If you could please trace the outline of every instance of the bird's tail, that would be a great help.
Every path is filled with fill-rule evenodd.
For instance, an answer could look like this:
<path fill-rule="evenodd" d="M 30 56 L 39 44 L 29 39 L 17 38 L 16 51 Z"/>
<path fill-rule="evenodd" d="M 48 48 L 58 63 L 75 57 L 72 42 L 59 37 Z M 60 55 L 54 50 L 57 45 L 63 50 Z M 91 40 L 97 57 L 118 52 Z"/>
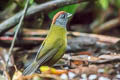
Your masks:
<path fill-rule="evenodd" d="M 37 61 L 37 58 L 33 61 L 31 65 L 30 65 L 23 71 L 23 75 L 28 75 L 34 73 L 37 69 L 37 68 L 52 58 L 56 53 L 59 48 L 60 47 L 55 48 L 50 51 L 48 52 L 50 53 L 48 53 L 44 56 L 39 59 L 39 57 Z"/>
<path fill-rule="evenodd" d="M 32 64 L 30 64 L 23 72 L 24 77 L 25 75 L 29 75 L 35 72 L 39 66 L 37 62 L 35 61 L 33 61 Z"/>

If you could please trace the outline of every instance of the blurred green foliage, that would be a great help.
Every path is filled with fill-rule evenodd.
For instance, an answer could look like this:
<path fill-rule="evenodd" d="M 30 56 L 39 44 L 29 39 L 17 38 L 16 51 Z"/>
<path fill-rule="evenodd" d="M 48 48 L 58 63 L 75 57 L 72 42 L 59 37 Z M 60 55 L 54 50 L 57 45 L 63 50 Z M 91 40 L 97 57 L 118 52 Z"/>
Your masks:
<path fill-rule="evenodd" d="M 105 10 L 109 8 L 109 4 L 111 4 L 117 7 L 118 8 L 120 8 L 120 0 L 98 0 L 96 5 L 101 7 L 101 8 Z"/>
<path fill-rule="evenodd" d="M 103 9 L 106 10 L 109 6 L 109 1 L 111 0 L 98 0 L 98 1 Z"/>
<path fill-rule="evenodd" d="M 108 9 L 109 5 L 109 4 L 113 3 L 112 4 L 118 8 L 120 8 L 120 0 L 98 0 L 97 2 L 96 0 L 96 5 L 105 10 Z M 11 3 L 15 3 L 22 8 L 24 8 L 26 1 L 27 0 L 0 0 L 0 8 L 2 9 L 7 8 L 5 7 L 13 4 Z M 82 6 L 80 7 L 84 6 L 80 4 L 82 3 L 78 4 L 76 4 L 63 7 L 59 8 L 59 9 L 52 11 L 54 12 L 49 13 L 49 17 L 52 18 L 55 13 L 59 11 L 66 11 L 70 13 L 74 14 L 78 6 Z M 39 2 L 42 0 L 30 0 L 29 4 L 30 3 L 31 6 L 34 2 L 35 3 L 41 4 Z M 48 1 L 50 0 L 46 0 L 44 1 Z"/>
<path fill-rule="evenodd" d="M 73 14 L 77 11 L 76 10 L 80 4 L 73 4 L 75 5 L 71 5 L 59 8 L 58 9 L 51 12 L 49 14 L 50 19 L 52 19 L 55 14 L 60 11 L 65 11 L 69 13 Z"/>
<path fill-rule="evenodd" d="M 82 2 L 84 3 L 75 4 L 62 7 L 55 10 L 49 13 L 48 15 L 50 18 L 51 20 L 55 14 L 60 11 L 65 11 L 72 14 L 73 16 L 74 14 L 77 10 L 79 7 L 80 12 L 81 11 L 87 6 L 88 2 Z"/>
<path fill-rule="evenodd" d="M 13 1 L 14 0 L 0 0 L 0 10 L 3 10 L 9 6 L 12 5 Z"/>
<path fill-rule="evenodd" d="M 115 6 L 118 8 L 120 8 L 120 0 L 114 0 Z"/>
<path fill-rule="evenodd" d="M 17 5 L 23 9 L 25 5 L 27 0 L 22 0 L 18 1 L 15 1 Z M 30 0 L 29 3 L 31 6 L 34 2 L 34 0 Z"/>
<path fill-rule="evenodd" d="M 34 2 L 34 0 L 30 0 L 29 4 L 30 3 L 31 6 Z"/>

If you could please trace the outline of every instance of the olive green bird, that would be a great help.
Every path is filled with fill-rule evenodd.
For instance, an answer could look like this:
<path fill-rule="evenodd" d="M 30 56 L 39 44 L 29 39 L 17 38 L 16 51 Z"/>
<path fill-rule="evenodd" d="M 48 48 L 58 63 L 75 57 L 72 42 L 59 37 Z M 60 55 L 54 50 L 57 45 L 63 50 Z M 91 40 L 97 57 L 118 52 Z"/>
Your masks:
<path fill-rule="evenodd" d="M 71 15 L 71 14 L 64 11 L 61 11 L 57 13 L 53 18 L 49 33 L 48 34 L 46 38 L 43 42 L 38 52 L 34 61 L 23 71 L 23 75 L 27 75 L 32 74 L 42 65 L 52 66 L 54 64 L 62 57 L 66 49 L 67 45 L 67 34 L 66 25 L 68 21 L 68 17 L 72 16 Z"/>

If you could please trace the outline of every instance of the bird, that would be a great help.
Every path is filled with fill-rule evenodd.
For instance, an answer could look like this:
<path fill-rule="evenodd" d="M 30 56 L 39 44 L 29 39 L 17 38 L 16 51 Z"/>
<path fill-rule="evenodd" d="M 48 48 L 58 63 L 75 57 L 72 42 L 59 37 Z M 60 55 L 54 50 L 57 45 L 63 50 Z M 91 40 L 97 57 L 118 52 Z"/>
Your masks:
<path fill-rule="evenodd" d="M 59 59 L 63 56 L 67 46 L 67 31 L 66 27 L 69 17 L 73 14 L 64 11 L 60 11 L 56 13 L 52 20 L 52 22 L 50 28 L 50 29 L 47 36 L 43 42 L 42 43 L 39 49 L 35 58 L 31 64 L 24 70 L 22 74 L 25 76 L 26 75 L 30 75 L 34 73 L 35 73 L 35 72 L 39 67 L 43 65 L 50 66 L 54 65 Z"/>

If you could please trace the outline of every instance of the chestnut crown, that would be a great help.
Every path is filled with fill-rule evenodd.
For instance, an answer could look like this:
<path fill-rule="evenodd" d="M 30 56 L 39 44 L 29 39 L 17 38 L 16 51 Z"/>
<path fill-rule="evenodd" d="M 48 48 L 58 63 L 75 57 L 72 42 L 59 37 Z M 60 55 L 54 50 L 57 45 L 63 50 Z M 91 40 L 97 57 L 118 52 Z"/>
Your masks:
<path fill-rule="evenodd" d="M 53 18 L 52 24 L 55 24 L 59 26 L 66 27 L 66 25 L 68 21 L 68 18 L 73 14 L 68 13 L 64 11 L 61 11 L 57 13 Z"/>

